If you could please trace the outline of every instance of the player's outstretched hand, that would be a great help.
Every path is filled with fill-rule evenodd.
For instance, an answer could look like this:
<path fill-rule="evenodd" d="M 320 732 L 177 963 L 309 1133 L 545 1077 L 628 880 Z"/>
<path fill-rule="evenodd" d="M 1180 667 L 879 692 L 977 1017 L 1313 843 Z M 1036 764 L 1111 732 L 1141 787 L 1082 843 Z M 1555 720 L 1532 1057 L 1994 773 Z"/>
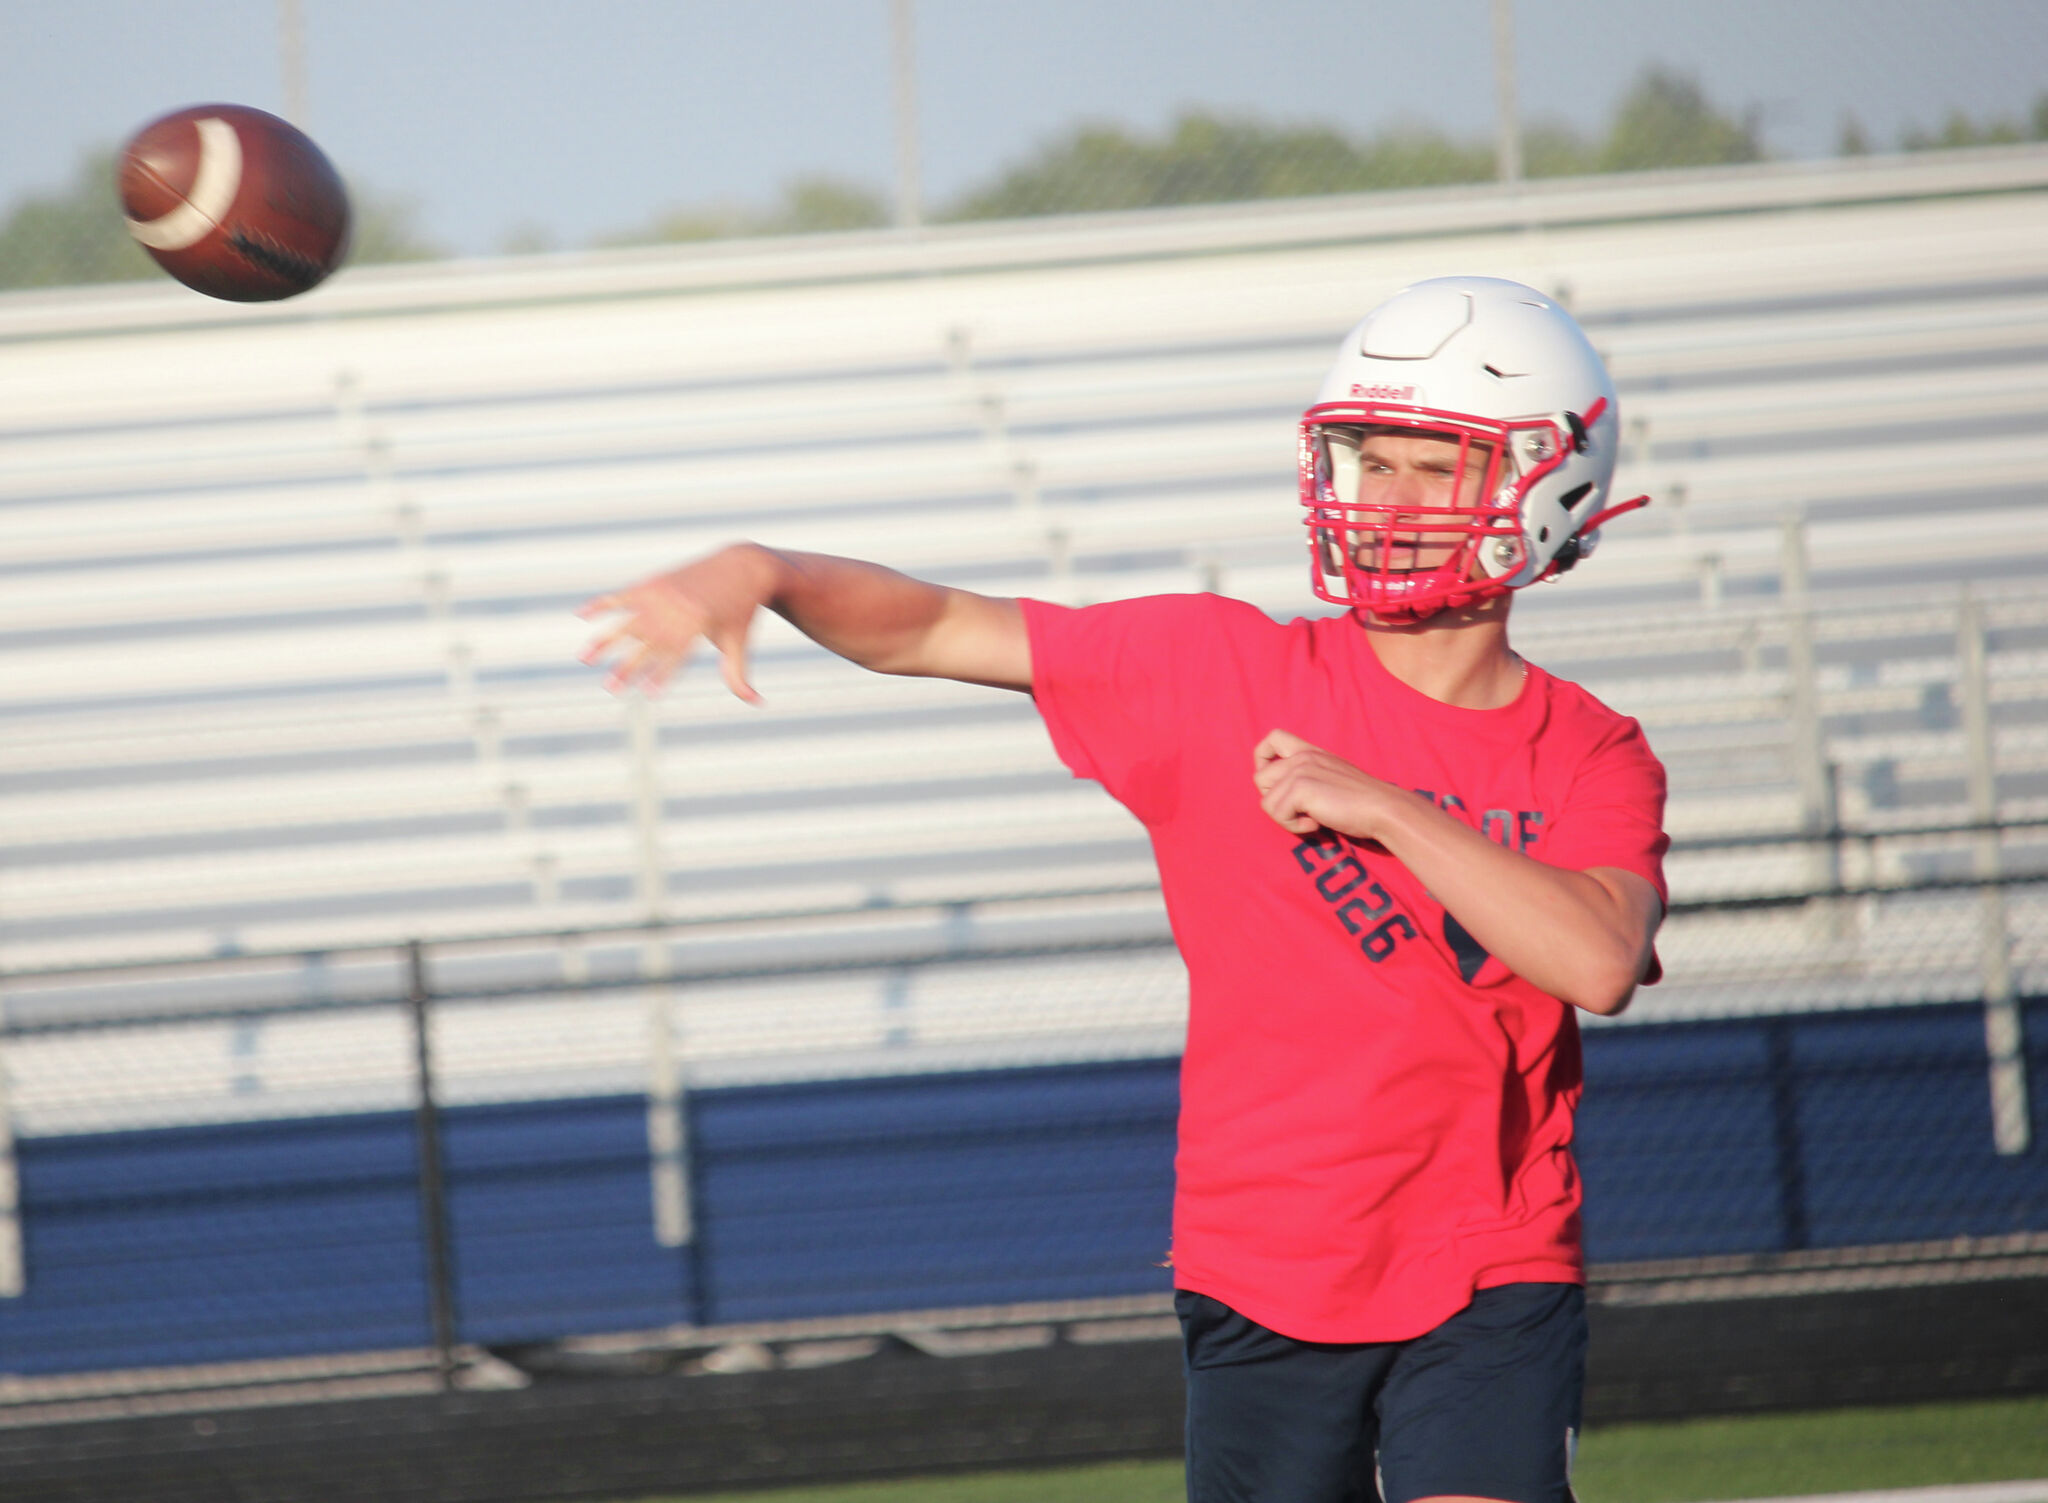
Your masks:
<path fill-rule="evenodd" d="M 1274 729 L 1254 750 L 1254 781 L 1264 812 L 1283 828 L 1294 834 L 1308 834 L 1321 826 L 1358 839 L 1376 839 L 1387 800 L 1400 790 L 1285 729 Z"/>
<path fill-rule="evenodd" d="M 774 576 L 773 560 L 765 551 L 748 545 L 737 545 L 616 592 L 600 595 L 580 606 L 577 614 L 587 619 L 622 613 L 623 617 L 600 632 L 580 655 L 583 662 L 599 667 L 608 654 L 616 654 L 604 687 L 616 693 L 638 685 L 655 694 L 688 658 L 701 637 L 721 654 L 721 677 L 734 695 L 750 703 L 761 703 L 747 676 L 747 636 L 755 612 L 771 598 Z"/>

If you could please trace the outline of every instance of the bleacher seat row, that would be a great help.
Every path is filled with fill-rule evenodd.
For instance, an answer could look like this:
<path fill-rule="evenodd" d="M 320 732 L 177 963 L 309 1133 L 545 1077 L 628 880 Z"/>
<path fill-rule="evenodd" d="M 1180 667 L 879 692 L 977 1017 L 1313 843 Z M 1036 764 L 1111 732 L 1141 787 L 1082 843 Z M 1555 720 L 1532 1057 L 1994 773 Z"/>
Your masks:
<path fill-rule="evenodd" d="M 1585 187 L 1503 220 L 1471 192 L 1241 208 L 1136 223 L 952 230 L 918 246 L 866 235 L 760 248 L 753 277 L 734 246 L 351 274 L 287 312 L 214 309 L 171 287 L 0 298 L 0 973 L 129 957 L 335 946 L 687 916 L 1143 883 L 1141 832 L 1093 789 L 1066 782 L 1025 705 L 995 691 L 860 676 L 764 621 L 758 648 L 765 712 L 731 703 L 702 672 L 660 702 L 648 736 L 575 660 L 582 597 L 738 535 L 864 556 L 982 589 L 1078 601 L 1160 590 L 1222 589 L 1284 616 L 1309 608 L 1293 486 L 1293 424 L 1340 332 L 1396 285 L 1451 269 L 1511 275 L 1566 295 L 1614 366 L 1627 428 L 1621 480 L 1659 503 L 1617 524 L 1587 568 L 1519 605 L 1531 654 L 1643 718 L 1672 767 L 1676 833 L 1784 832 L 1813 822 L 1812 768 L 1833 767 L 1837 817 L 1870 826 L 1967 817 L 1957 602 L 1967 584 L 1983 606 L 2000 809 L 2016 818 L 2048 810 L 2039 570 L 2048 496 L 2048 281 L 2037 269 L 2048 152 L 2024 148 L 1946 163 L 1767 169 Z M 1827 926 L 1781 913 L 1686 920 L 1668 935 L 1674 981 L 1644 1012 L 1737 1006 L 1758 973 L 1808 976 L 1813 998 L 1872 996 L 1872 977 L 1924 969 L 1923 994 L 1961 994 L 1976 954 L 1925 936 L 1969 927 L 1967 894 L 1911 943 L 1873 907 Z M 890 1032 L 888 977 L 804 982 L 821 1020 L 731 1049 L 806 1057 Z M 1679 896 L 1797 887 L 1815 872 L 1813 851 L 1782 846 L 1675 859 Z M 1150 1036 L 1173 1022 L 1170 958 L 1097 1023 Z M 1007 1023 L 932 1021 L 964 996 L 919 1014 L 953 1059 L 970 1035 L 1000 1054 Z M 719 1057 L 717 1008 L 699 998 L 684 1048 Z M 1125 961 L 1077 961 L 1085 995 L 1111 996 Z M 1931 856 L 1898 844 L 1876 870 L 1894 880 Z M 2036 964 L 2033 909 L 2014 900 L 2022 964 Z M 533 1059 L 549 1058 L 553 1023 L 533 1021 Z"/>

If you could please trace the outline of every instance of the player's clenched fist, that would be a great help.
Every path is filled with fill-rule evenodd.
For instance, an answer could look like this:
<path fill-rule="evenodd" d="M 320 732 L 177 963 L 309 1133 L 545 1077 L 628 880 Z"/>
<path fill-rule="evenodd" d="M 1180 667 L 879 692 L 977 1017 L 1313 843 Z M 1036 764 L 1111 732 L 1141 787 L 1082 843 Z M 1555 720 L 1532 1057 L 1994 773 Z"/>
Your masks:
<path fill-rule="evenodd" d="M 1254 751 L 1254 781 L 1265 813 L 1290 833 L 1305 834 L 1322 827 L 1360 839 L 1376 838 L 1386 801 L 1398 792 L 1392 786 L 1284 729 L 1272 730 Z"/>
<path fill-rule="evenodd" d="M 658 691 L 690 654 L 700 637 L 721 654 L 721 674 L 730 691 L 748 703 L 761 702 L 747 678 L 747 634 L 754 615 L 771 597 L 775 575 L 773 557 L 754 545 L 741 544 L 585 603 L 576 613 L 587 619 L 620 612 L 624 617 L 596 636 L 580 656 L 585 663 L 599 666 L 608 653 L 617 653 L 605 686 L 616 693 L 640 683 L 650 693 Z"/>

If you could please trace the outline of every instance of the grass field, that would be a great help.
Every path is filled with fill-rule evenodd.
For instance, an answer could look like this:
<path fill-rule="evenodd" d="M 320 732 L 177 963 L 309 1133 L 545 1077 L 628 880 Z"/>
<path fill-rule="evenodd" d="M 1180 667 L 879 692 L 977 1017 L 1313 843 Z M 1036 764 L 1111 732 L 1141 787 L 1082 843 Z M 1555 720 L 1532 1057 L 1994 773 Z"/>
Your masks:
<path fill-rule="evenodd" d="M 1622 1425 L 1593 1430 L 1583 1440 L 1574 1483 L 1582 1503 L 1674 1503 L 2048 1477 L 2048 1395 L 2017 1399 Z M 1159 1461 L 724 1495 L 695 1497 L 690 1503 L 1183 1503 L 1181 1469 L 1176 1462 Z"/>

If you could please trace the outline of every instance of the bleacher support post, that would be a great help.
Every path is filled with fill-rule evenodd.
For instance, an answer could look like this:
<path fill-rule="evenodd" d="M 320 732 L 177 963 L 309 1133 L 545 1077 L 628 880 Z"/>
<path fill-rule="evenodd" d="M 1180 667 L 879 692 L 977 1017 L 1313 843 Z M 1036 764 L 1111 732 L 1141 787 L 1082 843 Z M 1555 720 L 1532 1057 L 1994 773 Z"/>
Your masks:
<path fill-rule="evenodd" d="M 1785 1252 L 1807 1248 L 1810 1238 L 1804 1175 L 1804 1150 L 1798 1112 L 1798 1084 L 1795 1072 L 1791 1017 L 1778 1014 L 1765 1022 L 1767 1062 L 1772 1104 L 1774 1162 L 1781 1235 Z"/>
<path fill-rule="evenodd" d="M 21 1219 L 20 1182 L 13 1129 L 4 1030 L 0 1030 L 0 1298 L 20 1297 L 26 1289 L 25 1258 Z M 5 993 L 0 991 L 0 1025 L 5 1021 Z"/>
<path fill-rule="evenodd" d="M 2026 1152 L 2030 1131 L 2022 1020 L 2013 979 L 2005 889 L 1997 882 L 2002 872 L 2002 850 L 1996 824 L 1999 814 L 1990 708 L 1988 653 L 1982 607 L 1965 585 L 1958 606 L 1958 673 L 1971 819 L 1981 827 L 1973 841 L 1974 874 L 1987 880 L 1980 892 L 1980 938 L 1991 1115 L 1995 1150 L 2008 1156 Z"/>
<path fill-rule="evenodd" d="M 453 1389 L 456 1367 L 453 1274 L 437 1099 L 435 1094 L 430 1031 L 430 1004 L 424 948 L 416 938 L 407 945 L 408 1003 L 414 1038 L 416 1082 L 415 1120 L 419 1203 L 430 1319 L 440 1385 L 443 1390 Z"/>
<path fill-rule="evenodd" d="M 1800 800 L 1801 832 L 1808 837 L 1807 881 L 1810 891 L 1825 891 L 1837 886 L 1840 877 L 1836 777 L 1828 759 L 1820 706 L 1804 516 L 1795 510 L 1784 519 L 1781 546 L 1781 588 L 1788 682 L 1788 724 L 1791 758 Z M 1829 938 L 1837 937 L 1838 910 L 1832 900 L 1822 900 L 1820 918 Z"/>
<path fill-rule="evenodd" d="M 660 936 L 650 938 L 642 947 L 641 974 L 648 986 L 646 1023 L 648 1057 L 647 1130 L 654 1229 L 658 1245 L 682 1249 L 693 1241 L 692 1212 L 686 1168 L 687 1149 L 682 1076 L 677 1058 L 670 1013 L 669 947 Z"/>
<path fill-rule="evenodd" d="M 1700 607 L 1707 611 L 1719 611 L 1722 607 L 1724 595 L 1724 559 L 1718 552 L 1707 552 L 1699 556 L 1700 582 Z"/>
<path fill-rule="evenodd" d="M 647 1119 L 651 1201 L 656 1242 L 663 1247 L 686 1248 L 693 1239 L 682 1075 L 673 1039 L 670 950 L 664 935 L 651 931 L 641 951 L 641 976 L 646 983 Z M 666 875 L 660 847 L 662 808 L 657 769 L 658 737 L 651 706 L 644 696 L 627 699 L 634 817 L 637 837 L 639 895 L 648 923 L 658 926 L 665 916 Z"/>

